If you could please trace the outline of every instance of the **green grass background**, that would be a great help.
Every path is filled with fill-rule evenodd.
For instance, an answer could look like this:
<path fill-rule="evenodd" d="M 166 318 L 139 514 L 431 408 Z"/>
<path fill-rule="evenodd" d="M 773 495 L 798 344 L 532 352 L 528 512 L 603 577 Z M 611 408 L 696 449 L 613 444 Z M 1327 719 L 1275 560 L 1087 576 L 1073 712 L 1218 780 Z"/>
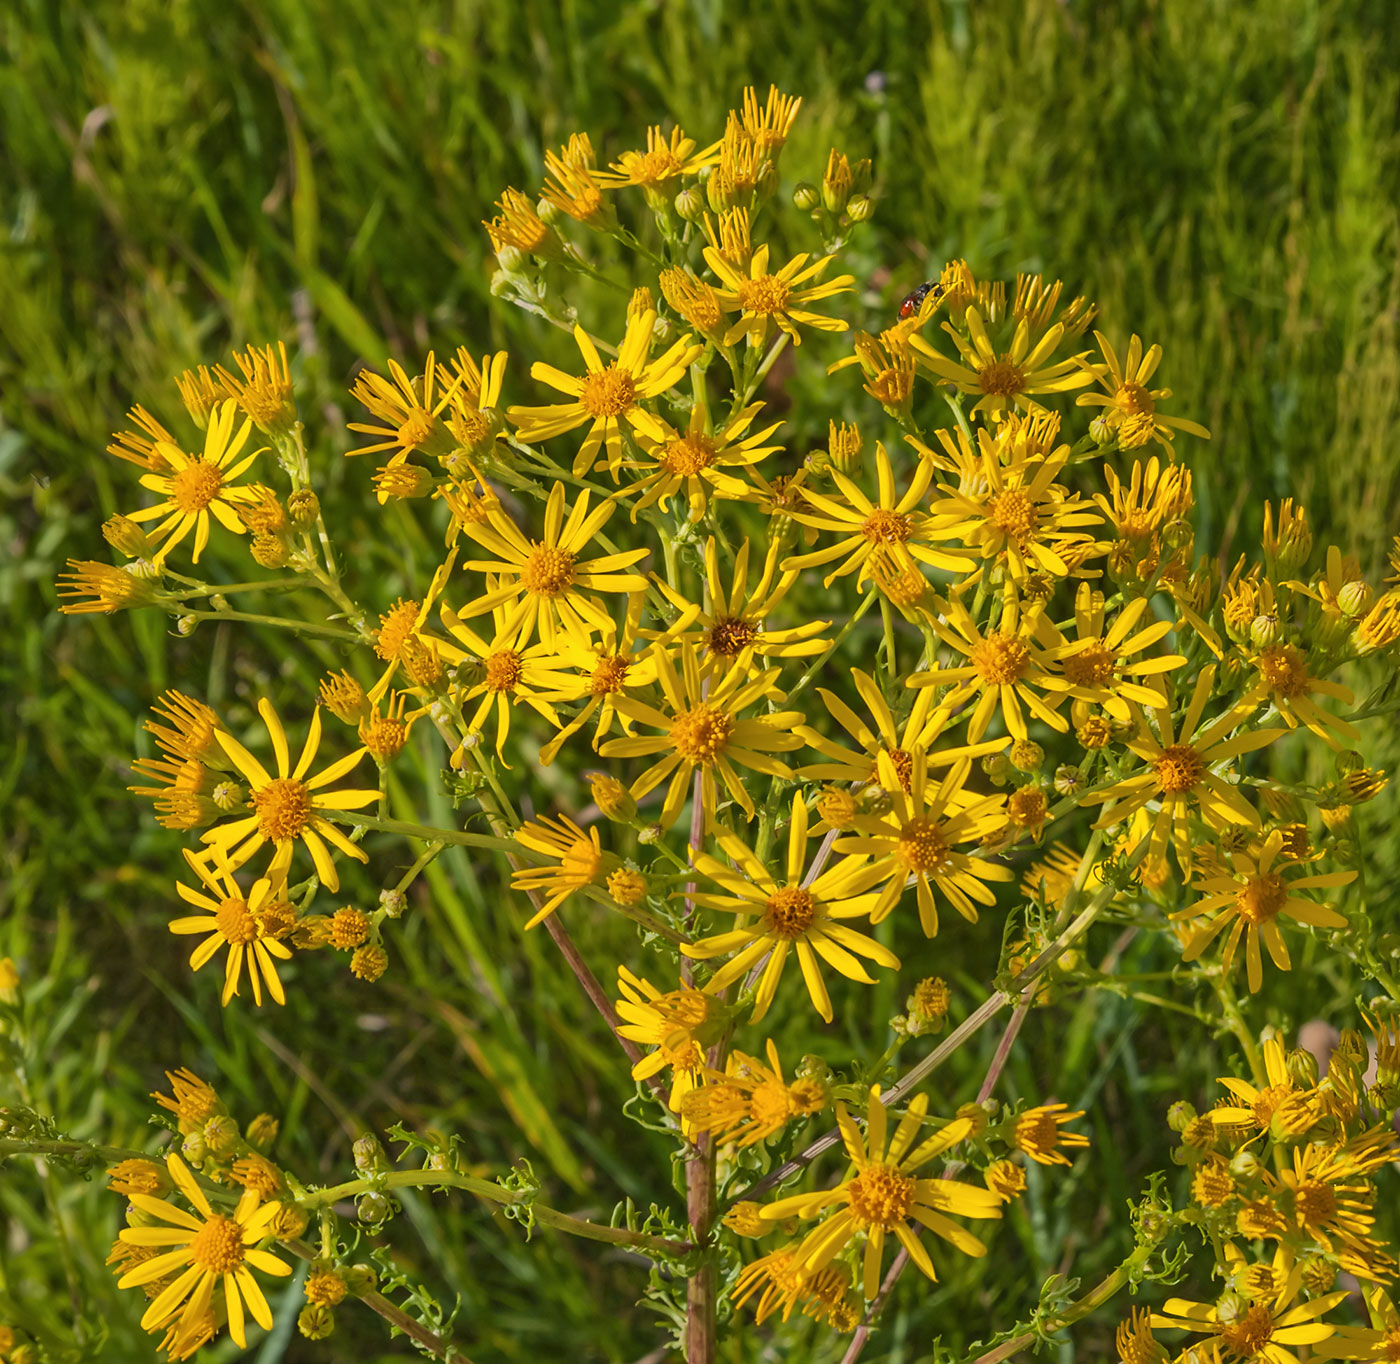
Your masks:
<path fill-rule="evenodd" d="M 641 141 L 646 123 L 675 120 L 702 141 L 717 135 L 745 83 L 775 83 L 806 98 L 783 174 L 818 176 L 828 145 L 876 158 L 880 208 L 854 257 L 872 325 L 901 292 L 956 254 L 991 276 L 1038 268 L 1098 300 L 1112 336 L 1136 330 L 1167 349 L 1161 377 L 1216 436 L 1195 458 L 1201 540 L 1233 556 L 1255 544 L 1262 498 L 1303 496 L 1322 541 L 1344 544 L 1375 570 L 1395 524 L 1400 301 L 1400 36 L 1389 0 L 1280 0 L 1267 6 L 1192 0 L 803 3 L 601 3 L 589 0 L 384 5 L 373 0 L 93 0 L 83 5 L 14 0 L 0 17 L 0 715 L 0 949 L 21 963 L 33 1097 L 69 1132 L 125 1145 L 143 1141 L 146 1092 L 179 1063 L 217 1079 L 241 1119 L 266 1108 L 284 1119 L 283 1157 L 321 1180 L 347 1169 L 351 1136 L 394 1120 L 460 1132 L 484 1169 L 532 1157 L 554 1204 L 604 1217 L 617 1198 L 666 1195 L 666 1153 L 616 1116 L 632 1088 L 540 933 L 525 938 L 496 866 L 460 854 L 441 859 L 414 909 L 389 936 L 395 966 L 379 987 L 359 985 L 320 956 L 295 970 L 286 1011 L 220 1010 L 211 973 L 192 978 L 165 925 L 180 843 L 122 790 L 151 696 L 177 683 L 244 718 L 262 689 L 307 713 L 311 680 L 335 655 L 307 650 L 283 667 L 277 638 L 202 632 L 180 641 L 155 617 L 58 617 L 52 583 L 65 558 L 105 557 L 97 523 L 131 504 L 131 479 L 102 449 L 132 401 L 176 414 L 172 374 L 246 343 L 285 338 L 294 351 L 301 410 L 322 440 L 326 504 L 387 598 L 427 577 L 435 545 L 395 512 L 385 535 L 363 474 L 335 458 L 353 365 L 455 346 L 510 348 L 515 384 L 526 362 L 568 343 L 490 300 L 482 219 L 503 185 L 537 186 L 544 150 L 584 128 L 606 158 Z M 1165 1159 L 1164 1105 L 1221 1071 L 1207 1028 L 1099 991 L 1032 1014 L 1003 1091 L 1092 1105 L 1094 1153 L 1073 1175 L 1037 1181 L 985 1266 L 951 1261 L 939 1287 L 905 1281 L 866 1359 L 931 1360 L 936 1334 L 952 1352 L 1026 1310 L 1047 1273 L 1066 1270 L 1091 1281 L 1122 1254 L 1125 1202 Z M 578 1361 L 640 1360 L 660 1343 L 656 1320 L 633 1308 L 641 1273 L 605 1249 L 522 1235 L 465 1200 L 407 1199 L 392 1243 L 459 1312 L 459 1338 L 478 1364 L 564 1353 Z M 0 1171 L 0 1311 L 45 1336 L 50 1359 L 148 1360 L 137 1294 L 118 1294 L 103 1264 L 119 1201 L 66 1175 L 15 1163 Z M 249 1357 L 314 1361 L 407 1358 L 367 1313 L 346 1310 L 332 1342 L 275 1338 Z M 906 980 L 936 969 L 957 982 L 955 1014 L 979 1003 L 998 946 L 988 933 L 907 963 Z M 1252 1022 L 1338 1012 L 1351 983 L 1320 965 L 1253 1009 Z M 902 1001 L 890 987 L 859 994 L 816 1050 L 840 1062 Z M 737 1336 L 726 1360 L 833 1358 L 832 1346 L 798 1331 Z M 636 959 L 622 921 L 580 918 L 575 930 L 591 960 Z M 449 819 L 427 759 L 405 770 L 401 807 Z M 994 1038 L 947 1071 L 935 1106 L 971 1098 Z M 1098 1358 L 1110 1348 L 1108 1319 L 1057 1350 L 1061 1359 Z M 797 449 L 826 423 L 800 407 L 789 416 Z M 1139 970 L 1171 965 L 1149 940 L 1133 946 Z M 1394 869 L 1394 843 L 1374 849 L 1378 867 Z M 799 392 L 823 395 L 818 369 Z"/>

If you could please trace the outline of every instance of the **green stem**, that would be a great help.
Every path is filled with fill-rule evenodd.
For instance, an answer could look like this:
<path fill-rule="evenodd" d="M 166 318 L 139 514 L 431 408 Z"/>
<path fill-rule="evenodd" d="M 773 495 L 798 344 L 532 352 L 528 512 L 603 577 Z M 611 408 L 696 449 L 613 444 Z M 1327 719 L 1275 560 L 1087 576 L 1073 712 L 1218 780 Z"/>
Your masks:
<path fill-rule="evenodd" d="M 337 811 L 325 811 L 326 816 L 334 821 L 375 831 L 391 833 L 422 841 L 481 848 L 506 852 L 517 852 L 518 847 L 513 840 L 493 836 L 439 828 L 402 820 L 384 819 L 355 812 Z"/>
<path fill-rule="evenodd" d="M 827 647 L 806 670 L 787 694 L 787 700 L 790 702 L 811 683 L 812 679 L 819 673 L 827 661 L 840 646 L 855 626 L 869 610 L 880 594 L 873 589 L 865 598 Z"/>
<path fill-rule="evenodd" d="M 353 643 L 361 642 L 358 633 L 332 625 L 237 611 L 175 611 L 181 617 L 197 620 L 239 621 L 290 630 L 294 632 L 316 634 Z"/>

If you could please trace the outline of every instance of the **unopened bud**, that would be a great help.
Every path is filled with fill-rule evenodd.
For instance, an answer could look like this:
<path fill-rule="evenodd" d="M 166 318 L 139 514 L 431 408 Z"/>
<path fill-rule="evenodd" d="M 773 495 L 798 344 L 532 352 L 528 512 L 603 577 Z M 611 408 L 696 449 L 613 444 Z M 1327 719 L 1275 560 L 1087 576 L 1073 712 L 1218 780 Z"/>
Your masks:
<path fill-rule="evenodd" d="M 848 201 L 845 209 L 846 215 L 852 223 L 862 223 L 872 218 L 875 210 L 875 201 L 867 195 L 854 195 Z"/>
<path fill-rule="evenodd" d="M 301 1335 L 310 1340 L 322 1340 L 332 1335 L 335 1328 L 334 1314 L 330 1307 L 322 1303 L 311 1302 L 304 1305 L 297 1317 L 297 1327 Z"/>
<path fill-rule="evenodd" d="M 704 215 L 706 205 L 704 196 L 693 187 L 689 187 L 677 194 L 674 203 L 676 213 L 684 221 L 691 223 L 698 223 Z"/>
<path fill-rule="evenodd" d="M 388 918 L 395 919 L 401 918 L 407 907 L 407 898 L 404 892 L 396 888 L 387 888 L 381 891 L 379 903 Z"/>
<path fill-rule="evenodd" d="M 980 761 L 980 765 L 983 772 L 994 784 L 1001 785 L 1006 783 L 1010 779 L 1012 764 L 1006 753 L 1002 752 L 983 755 Z"/>
<path fill-rule="evenodd" d="M 809 182 L 801 181 L 796 186 L 793 193 L 793 202 L 799 211 L 807 213 L 815 212 L 821 203 L 821 194 L 817 187 Z"/>
<path fill-rule="evenodd" d="M 292 492 L 286 499 L 286 510 L 289 518 L 294 525 L 300 528 L 305 528 L 315 524 L 320 514 L 319 500 L 315 492 L 309 488 L 301 488 Z"/>
<path fill-rule="evenodd" d="M 280 536 L 269 533 L 260 533 L 252 536 L 249 545 L 250 555 L 259 566 L 271 570 L 280 569 L 286 565 L 290 557 L 290 550 L 286 543 Z"/>
<path fill-rule="evenodd" d="M 102 533 L 107 542 L 120 552 L 130 558 L 145 559 L 149 558 L 154 549 L 154 544 L 139 524 L 125 516 L 115 515 L 102 524 Z"/>

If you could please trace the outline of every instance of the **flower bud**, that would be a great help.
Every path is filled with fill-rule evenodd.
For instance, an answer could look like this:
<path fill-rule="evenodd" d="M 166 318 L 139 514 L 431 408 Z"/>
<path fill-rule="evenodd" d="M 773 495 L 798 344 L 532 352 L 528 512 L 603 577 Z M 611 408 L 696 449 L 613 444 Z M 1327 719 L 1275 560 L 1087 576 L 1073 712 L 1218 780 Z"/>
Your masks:
<path fill-rule="evenodd" d="M 253 534 L 249 543 L 250 555 L 259 566 L 271 570 L 280 569 L 288 563 L 290 556 L 289 547 L 280 536 L 269 533 Z"/>
<path fill-rule="evenodd" d="M 334 1267 L 318 1262 L 306 1279 L 303 1288 L 307 1301 L 333 1308 L 344 1300 L 347 1291 L 345 1281 Z"/>
<path fill-rule="evenodd" d="M 348 1292 L 353 1296 L 359 1297 L 374 1291 L 377 1285 L 377 1275 L 371 1267 L 366 1265 L 357 1265 L 342 1268 L 340 1272 L 344 1280 Z"/>
<path fill-rule="evenodd" d="M 1044 760 L 1045 755 L 1043 747 L 1034 741 L 1026 739 L 1017 742 L 1012 745 L 1007 755 L 1010 766 L 1021 772 L 1029 773 L 1038 770 Z"/>
<path fill-rule="evenodd" d="M 352 1147 L 355 1168 L 363 1174 L 374 1173 L 387 1168 L 387 1159 L 381 1144 L 373 1134 L 367 1132 L 356 1139 Z"/>
<path fill-rule="evenodd" d="M 648 887 L 645 876 L 638 871 L 623 866 L 614 871 L 608 876 L 606 884 L 609 892 L 617 903 L 625 907 L 632 907 L 640 904 L 646 899 Z"/>
<path fill-rule="evenodd" d="M 995 1162 L 984 1171 L 983 1178 L 987 1188 L 1005 1202 L 1009 1202 L 1025 1190 L 1027 1182 L 1025 1173 L 1021 1166 L 1010 1160 L 1003 1159 Z"/>
<path fill-rule="evenodd" d="M 407 898 L 404 892 L 396 888 L 387 888 L 382 890 L 378 902 L 388 918 L 397 919 L 401 917 L 407 908 Z"/>
<path fill-rule="evenodd" d="M 816 186 L 806 181 L 800 181 L 795 188 L 793 194 L 793 202 L 799 211 L 807 213 L 815 212 L 821 206 L 821 195 Z"/>
<path fill-rule="evenodd" d="M 841 830 L 851 827 L 857 812 L 856 800 L 851 793 L 843 788 L 829 787 L 823 790 L 816 803 L 817 812 L 830 828 Z"/>
<path fill-rule="evenodd" d="M 1052 780 L 1053 788 L 1058 795 L 1063 796 L 1074 795 L 1083 788 L 1083 779 L 1078 768 L 1067 764 L 1062 764 L 1056 768 Z"/>
<path fill-rule="evenodd" d="M 1276 614 L 1272 612 L 1255 616 L 1249 627 L 1249 638 L 1254 645 L 1260 648 L 1267 648 L 1277 644 L 1282 636 L 1282 628 Z"/>
<path fill-rule="evenodd" d="M 862 438 L 858 425 L 838 423 L 834 420 L 829 423 L 829 438 L 828 453 L 831 466 L 844 475 L 851 478 L 858 478 L 861 468 Z"/>
<path fill-rule="evenodd" d="M 741 1200 L 732 1205 L 722 1219 L 723 1225 L 738 1236 L 746 1238 L 759 1238 L 775 1228 L 773 1223 L 764 1221 L 760 1216 L 761 1205 L 755 1201 Z"/>
<path fill-rule="evenodd" d="M 232 1155 L 237 1147 L 240 1137 L 238 1126 L 232 1116 L 220 1115 L 209 1119 L 204 1126 L 202 1134 L 208 1152 L 218 1157 L 226 1157 Z"/>
<path fill-rule="evenodd" d="M 698 223 L 703 217 L 705 210 L 705 198 L 695 187 L 688 187 L 676 195 L 674 202 L 675 211 L 682 220 L 689 223 Z"/>
<path fill-rule="evenodd" d="M 102 534 L 109 544 L 129 558 L 149 559 L 155 547 L 149 536 L 138 523 L 123 515 L 114 515 L 102 524 Z"/>
<path fill-rule="evenodd" d="M 1236 1180 L 1251 1181 L 1257 1180 L 1262 1167 L 1258 1158 L 1253 1152 L 1247 1149 L 1243 1149 L 1235 1153 L 1229 1164 L 1230 1173 Z"/>
<path fill-rule="evenodd" d="M 1179 1133 L 1184 1133 L 1197 1117 L 1196 1109 L 1188 1101 L 1180 1100 L 1173 1103 L 1168 1110 L 1167 1121 L 1170 1129 Z"/>
<path fill-rule="evenodd" d="M 1089 435 L 1094 444 L 1101 447 L 1112 445 L 1117 440 L 1112 426 L 1105 415 L 1101 414 L 1091 421 L 1089 428 Z"/>
<path fill-rule="evenodd" d="M 387 951 L 381 944 L 370 943 L 357 948 L 352 955 L 350 969 L 355 976 L 367 982 L 372 983 L 382 977 L 387 969 L 389 962 Z"/>
<path fill-rule="evenodd" d="M 274 1142 L 280 1129 L 279 1121 L 270 1114 L 260 1113 L 254 1117 L 248 1125 L 245 1134 L 248 1143 L 259 1151 L 266 1152 Z"/>
<path fill-rule="evenodd" d="M 322 1340 L 332 1335 L 335 1328 L 334 1315 L 330 1308 L 320 1303 L 308 1302 L 300 1311 L 297 1318 L 297 1326 L 301 1335 L 310 1340 Z"/>
<path fill-rule="evenodd" d="M 377 1191 L 371 1191 L 360 1196 L 356 1203 L 356 1214 L 359 1220 L 368 1225 L 378 1225 L 390 1219 L 394 1212 L 393 1202 L 385 1195 Z"/>
<path fill-rule="evenodd" d="M 872 218 L 875 210 L 875 201 L 867 195 L 854 195 L 848 200 L 845 210 L 847 218 L 853 223 L 862 223 Z"/>
<path fill-rule="evenodd" d="M 185 1136 L 181 1145 L 181 1155 L 190 1165 L 201 1166 L 207 1158 L 208 1153 L 204 1136 L 201 1131 L 194 1131 Z"/>
<path fill-rule="evenodd" d="M 1337 605 L 1344 615 L 1355 618 L 1362 615 L 1370 609 L 1375 595 L 1373 589 L 1364 580 L 1354 579 L 1345 584 L 1337 594 Z"/>
<path fill-rule="evenodd" d="M 295 1203 L 282 1201 L 268 1226 L 273 1236 L 282 1242 L 298 1239 L 305 1231 L 309 1223 L 309 1214 Z"/>
<path fill-rule="evenodd" d="M 320 515 L 320 507 L 319 500 L 315 492 L 309 488 L 301 488 L 292 492 L 286 499 L 286 511 L 291 523 L 299 528 L 306 528 L 314 524 Z"/>
<path fill-rule="evenodd" d="M 984 755 L 979 762 L 983 772 L 994 784 L 1001 785 L 1006 783 L 1010 778 L 1012 764 L 1006 753 L 1001 752 Z"/>
<path fill-rule="evenodd" d="M 636 803 L 627 787 L 610 774 L 602 772 L 592 772 L 587 775 L 591 793 L 600 813 L 607 819 L 614 822 L 628 822 L 636 816 Z"/>
<path fill-rule="evenodd" d="M 189 637 L 194 633 L 199 623 L 197 618 L 192 615 L 182 615 L 176 618 L 176 633 L 183 637 Z"/>

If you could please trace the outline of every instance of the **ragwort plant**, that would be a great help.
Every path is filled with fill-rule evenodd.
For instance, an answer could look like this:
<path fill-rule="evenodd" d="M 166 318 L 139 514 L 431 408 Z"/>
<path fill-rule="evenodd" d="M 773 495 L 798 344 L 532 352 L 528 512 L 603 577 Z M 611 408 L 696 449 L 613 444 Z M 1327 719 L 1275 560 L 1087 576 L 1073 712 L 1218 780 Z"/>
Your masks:
<path fill-rule="evenodd" d="M 493 1179 L 470 1170 L 458 1135 L 396 1129 L 397 1159 L 371 1135 L 356 1141 L 343 1182 L 317 1186 L 275 1159 L 275 1117 L 235 1114 L 173 1048 L 152 1149 L 128 1152 L 71 1141 L 19 1099 L 4 1114 L 4 1150 L 83 1168 L 100 1160 L 128 1209 L 109 1262 L 169 1359 L 274 1323 L 265 1288 L 310 1261 L 297 1328 L 320 1340 L 355 1299 L 435 1358 L 472 1358 L 472 1324 L 443 1316 L 426 1287 L 371 1252 L 403 1189 L 464 1190 L 521 1222 L 625 1248 L 638 1266 L 638 1294 L 691 1364 L 715 1361 L 724 1343 L 811 1317 L 855 1360 L 900 1275 L 984 1255 L 1035 1164 L 1050 1176 L 1095 1156 L 1047 1074 L 1040 1103 L 1002 1104 L 995 1093 L 1025 1015 L 1054 991 L 1093 983 L 1081 951 L 1094 923 L 1171 941 L 1182 963 L 1138 999 L 1190 1013 L 1170 996 L 1205 982 L 1240 1061 L 1214 1108 L 1171 1107 L 1190 1195 L 1174 1200 L 1160 1177 L 1125 1211 L 1132 1254 L 1090 1290 L 1056 1275 L 994 1323 L 979 1364 L 1011 1357 L 1147 1281 L 1176 1283 L 1196 1257 L 1220 1280 L 1216 1295 L 1120 1312 L 1123 1361 L 1400 1358 L 1394 1255 L 1374 1215 L 1394 1158 L 1400 1062 L 1394 944 L 1370 922 L 1355 811 L 1385 784 L 1359 753 L 1363 722 L 1395 710 L 1400 541 L 1382 592 L 1339 546 L 1317 552 L 1301 505 L 1268 508 L 1258 551 L 1225 568 L 1194 542 L 1191 462 L 1210 437 L 1159 385 L 1160 347 L 1095 331 L 1096 308 L 1037 275 L 991 283 L 954 260 L 866 333 L 843 318 L 857 285 L 837 261 L 875 206 L 871 164 L 832 151 L 820 181 L 795 186 L 814 248 L 790 255 L 762 233 L 799 99 L 749 90 L 716 142 L 658 128 L 603 169 L 586 133 L 551 154 L 539 197 L 506 188 L 490 222 L 497 296 L 571 333 L 579 354 L 570 367 L 529 366 L 547 400 L 527 404 L 522 362 L 466 348 L 355 378 L 364 498 L 406 509 L 445 530 L 442 558 L 411 599 L 377 600 L 317 500 L 318 466 L 281 342 L 178 376 L 187 423 L 134 407 L 109 451 L 131 469 L 130 510 L 102 527 L 121 562 L 72 562 L 61 584 L 65 612 L 165 611 L 179 634 L 241 621 L 332 644 L 342 663 L 286 717 L 263 696 L 257 732 L 237 732 L 199 697 L 166 690 L 146 726 L 163 756 L 135 761 L 136 793 L 190 842 L 171 882 L 169 931 L 191 940 L 190 970 L 220 974 L 223 1007 L 277 1007 L 290 959 L 324 982 L 338 953 L 364 982 L 392 971 L 395 930 L 426 867 L 452 846 L 503 859 L 533 908 L 519 929 L 549 934 L 637 1085 L 627 1115 L 674 1144 L 645 1213 L 628 1200 L 606 1224 L 549 1207 L 527 1161 Z M 873 1022 L 867 1051 L 833 1065 L 776 1035 L 768 1012 L 781 996 L 834 1020 L 833 979 L 874 985 L 920 939 L 973 933 L 1003 942 L 986 998 L 930 1052 L 907 1059 L 949 1023 L 950 987 L 938 976 L 908 981 L 906 1013 Z M 1250 996 L 1301 952 L 1350 961 L 1375 987 L 1362 1002 L 1373 1041 L 1348 1028 L 1325 1065 L 1250 1020 Z M 783 388 L 819 333 L 841 342 L 828 391 L 868 396 L 858 422 L 832 415 L 827 448 L 784 465 Z M 432 734 L 459 825 L 427 826 L 396 811 L 389 777 L 415 730 Z M 950 1106 L 929 1077 L 971 1037 L 1007 1017 L 975 1101 Z M 569 921 L 612 912 L 636 924 L 628 960 L 585 961 Z M 247 581 L 200 578 L 200 554 L 216 535 L 247 549 Z M 1323 780 L 1283 783 L 1260 764 L 1274 745 L 1305 746 Z M 339 902 L 340 868 L 353 859 L 387 882 L 370 911 Z M 554 766 L 588 783 L 538 814 L 525 776 Z M 581 283 L 612 289 L 617 306 L 580 321 L 572 301 Z M 7 1326 L 9 1358 L 44 1358 L 43 1343 Z M 8 962 L 0 985 L 8 1008 L 24 988 Z M 1373 683 L 1358 703 L 1347 675 Z"/>

